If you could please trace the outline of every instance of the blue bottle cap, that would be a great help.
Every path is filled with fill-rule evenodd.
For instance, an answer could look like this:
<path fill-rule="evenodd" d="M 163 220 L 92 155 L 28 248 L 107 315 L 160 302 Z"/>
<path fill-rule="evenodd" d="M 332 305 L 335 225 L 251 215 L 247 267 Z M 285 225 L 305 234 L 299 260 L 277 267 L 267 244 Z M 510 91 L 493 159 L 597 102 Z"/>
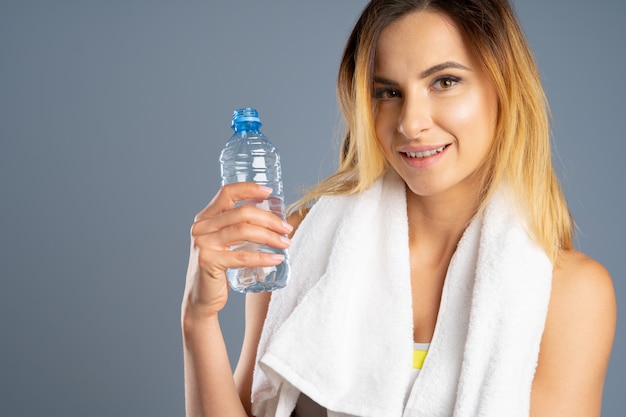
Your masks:
<path fill-rule="evenodd" d="M 254 108 L 249 107 L 247 108 L 242 108 L 238 109 L 233 112 L 232 119 L 231 128 L 235 129 L 235 125 L 243 123 L 258 123 L 259 127 L 261 126 L 261 122 L 258 116 L 258 111 Z"/>

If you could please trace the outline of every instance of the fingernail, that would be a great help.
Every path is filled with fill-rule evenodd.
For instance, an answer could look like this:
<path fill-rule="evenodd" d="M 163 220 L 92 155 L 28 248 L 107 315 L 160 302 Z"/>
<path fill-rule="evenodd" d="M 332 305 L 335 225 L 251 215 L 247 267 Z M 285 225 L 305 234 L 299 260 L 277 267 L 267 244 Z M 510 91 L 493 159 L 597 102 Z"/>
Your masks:
<path fill-rule="evenodd" d="M 272 253 L 271 258 L 277 262 L 282 262 L 284 259 L 285 258 L 284 255 L 278 254 L 273 254 Z"/>
<path fill-rule="evenodd" d="M 291 241 L 288 237 L 284 236 L 282 236 L 281 234 L 280 239 L 284 244 L 289 245 L 290 245 Z"/>
<path fill-rule="evenodd" d="M 267 194 L 271 194 L 273 190 L 271 187 L 263 186 L 261 184 L 260 189 L 263 191 Z"/>
<path fill-rule="evenodd" d="M 284 228 L 290 231 L 294 230 L 293 229 L 293 225 L 292 227 L 288 222 L 284 221 L 283 222 L 282 224 Z"/>

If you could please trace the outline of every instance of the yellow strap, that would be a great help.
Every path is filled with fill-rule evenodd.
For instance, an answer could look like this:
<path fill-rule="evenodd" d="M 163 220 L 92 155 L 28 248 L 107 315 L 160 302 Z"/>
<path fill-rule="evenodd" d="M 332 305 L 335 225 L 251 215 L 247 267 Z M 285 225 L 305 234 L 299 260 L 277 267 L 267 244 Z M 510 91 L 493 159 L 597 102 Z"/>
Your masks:
<path fill-rule="evenodd" d="M 413 368 L 417 369 L 421 369 L 428 352 L 427 350 L 414 350 L 413 353 Z"/>

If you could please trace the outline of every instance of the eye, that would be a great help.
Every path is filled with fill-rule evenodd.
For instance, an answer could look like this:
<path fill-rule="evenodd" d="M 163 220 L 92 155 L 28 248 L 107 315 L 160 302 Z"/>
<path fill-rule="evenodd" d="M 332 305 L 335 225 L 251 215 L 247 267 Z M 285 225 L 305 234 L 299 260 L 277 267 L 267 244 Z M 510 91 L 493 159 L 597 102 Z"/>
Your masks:
<path fill-rule="evenodd" d="M 390 100 L 401 97 L 401 94 L 399 90 L 393 88 L 387 87 L 383 87 L 374 90 L 373 97 L 374 99 L 383 100 Z"/>
<path fill-rule="evenodd" d="M 433 88 L 436 90 L 446 90 L 451 88 L 455 86 L 460 80 L 459 78 L 450 76 L 442 76 L 444 77 L 437 78 L 433 83 Z"/>

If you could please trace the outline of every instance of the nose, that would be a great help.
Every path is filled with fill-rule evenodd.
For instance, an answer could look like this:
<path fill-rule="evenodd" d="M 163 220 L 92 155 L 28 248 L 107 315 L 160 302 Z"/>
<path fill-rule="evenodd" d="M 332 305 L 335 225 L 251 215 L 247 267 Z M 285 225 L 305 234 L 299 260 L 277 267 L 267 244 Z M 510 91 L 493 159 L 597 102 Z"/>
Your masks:
<path fill-rule="evenodd" d="M 422 133 L 430 128 L 433 122 L 429 103 L 427 97 L 423 97 L 418 94 L 411 94 L 413 95 L 405 96 L 401 114 L 398 123 L 397 131 L 407 138 L 410 139 L 418 138 Z"/>

